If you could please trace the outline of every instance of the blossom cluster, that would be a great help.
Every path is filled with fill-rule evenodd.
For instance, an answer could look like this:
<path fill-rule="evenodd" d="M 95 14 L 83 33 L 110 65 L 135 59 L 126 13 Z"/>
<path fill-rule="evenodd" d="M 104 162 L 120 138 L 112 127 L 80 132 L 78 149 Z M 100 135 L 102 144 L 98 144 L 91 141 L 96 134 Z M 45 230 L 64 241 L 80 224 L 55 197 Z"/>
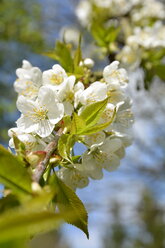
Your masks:
<path fill-rule="evenodd" d="M 17 79 L 14 83 L 14 88 L 18 94 L 17 107 L 21 113 L 20 117 L 16 122 L 16 127 L 10 129 L 8 133 L 10 137 L 9 146 L 16 149 L 14 137 L 24 144 L 27 160 L 31 165 L 33 171 L 35 171 L 37 164 L 33 159 L 36 155 L 43 155 L 45 150 L 49 143 L 55 139 L 59 129 L 63 130 L 61 135 L 70 135 L 71 130 L 67 128 L 71 123 L 75 113 L 79 116 L 89 106 L 107 99 L 106 106 L 98 118 L 97 125 L 101 126 L 101 124 L 109 123 L 109 125 L 103 125 L 103 129 L 91 134 L 77 134 L 77 142 L 81 142 L 86 148 L 85 152 L 76 157 L 74 154 L 76 143 L 74 141 L 70 148 L 70 160 L 63 157 L 57 148 L 50 159 L 50 163 L 56 158 L 55 168 L 57 176 L 73 189 L 86 187 L 89 182 L 89 178 L 96 179 L 101 179 L 103 176 L 103 169 L 110 171 L 115 170 L 119 165 L 125 153 L 125 147 L 131 144 L 131 139 L 128 131 L 132 124 L 133 120 L 133 116 L 131 110 L 131 101 L 125 91 L 128 82 L 128 78 L 126 70 L 119 67 L 119 62 L 115 61 L 104 68 L 102 76 L 99 81 L 84 83 L 83 79 L 77 79 L 75 75 L 68 75 L 64 69 L 58 64 L 53 65 L 52 69 L 47 70 L 43 72 L 37 67 L 33 67 L 28 61 L 24 60 L 22 67 L 16 70 Z M 79 64 L 85 67 L 91 68 L 94 63 L 91 59 L 86 59 Z M 64 121 L 69 116 L 69 124 Z"/>
<path fill-rule="evenodd" d="M 110 48 L 114 48 L 109 51 L 117 53 L 116 59 L 120 61 L 126 68 L 133 69 L 137 68 L 143 59 L 143 54 L 152 50 L 164 49 L 165 45 L 165 28 L 164 24 L 165 16 L 165 7 L 163 3 L 159 1 L 155 0 L 96 0 L 92 0 L 88 1 L 81 1 L 77 8 L 76 13 L 78 18 L 83 26 L 87 27 L 90 31 L 93 24 L 97 18 L 98 12 L 102 23 L 102 27 L 108 27 L 112 26 L 120 28 L 119 39 L 117 37 L 113 45 L 109 44 Z"/>

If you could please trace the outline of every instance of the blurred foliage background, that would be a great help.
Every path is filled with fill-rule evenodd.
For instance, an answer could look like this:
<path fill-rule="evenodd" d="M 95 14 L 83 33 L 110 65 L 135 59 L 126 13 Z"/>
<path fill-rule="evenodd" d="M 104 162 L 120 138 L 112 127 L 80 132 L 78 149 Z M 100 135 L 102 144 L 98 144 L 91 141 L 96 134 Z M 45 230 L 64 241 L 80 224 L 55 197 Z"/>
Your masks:
<path fill-rule="evenodd" d="M 75 229 L 70 227 L 65 227 L 59 232 L 52 232 L 48 234 L 40 236 L 31 242 L 31 247 L 68 248 L 68 247 L 77 248 L 85 247 L 96 248 L 165 248 L 165 199 L 164 195 L 165 185 L 164 181 L 165 173 L 165 131 L 164 127 L 165 119 L 165 84 L 157 78 L 149 90 L 145 92 L 143 81 L 142 72 L 138 70 L 130 75 L 129 93 L 132 97 L 134 102 L 133 107 L 135 115 L 135 124 L 133 129 L 134 135 L 134 142 L 133 146 L 129 148 L 119 170 L 110 174 L 106 174 L 105 179 L 101 182 L 92 182 L 88 188 L 78 192 L 84 202 L 85 202 L 89 212 L 89 229 L 91 236 L 89 241 Z M 62 1 L 56 0 L 39 1 L 35 0 L 12 0 L 8 1 L 4 0 L 0 0 L 0 101 L 0 143 L 7 146 L 8 139 L 7 134 L 7 130 L 13 126 L 18 114 L 15 105 L 15 94 L 12 85 L 16 78 L 15 73 L 16 68 L 20 67 L 22 59 L 28 59 L 34 66 L 38 66 L 42 69 L 48 69 L 54 62 L 41 55 L 45 51 L 53 47 L 55 40 L 65 33 L 66 38 L 70 41 L 74 43 L 78 33 L 82 30 L 76 18 L 75 11 L 75 7 L 79 1 L 77 0 L 66 0 Z M 88 34 L 84 33 L 85 38 L 82 44 L 85 56 L 99 57 L 98 51 L 91 38 Z M 97 68 L 103 67 L 108 61 L 108 57 L 102 61 L 95 64 Z M 137 91 L 137 83 L 140 90 Z"/>

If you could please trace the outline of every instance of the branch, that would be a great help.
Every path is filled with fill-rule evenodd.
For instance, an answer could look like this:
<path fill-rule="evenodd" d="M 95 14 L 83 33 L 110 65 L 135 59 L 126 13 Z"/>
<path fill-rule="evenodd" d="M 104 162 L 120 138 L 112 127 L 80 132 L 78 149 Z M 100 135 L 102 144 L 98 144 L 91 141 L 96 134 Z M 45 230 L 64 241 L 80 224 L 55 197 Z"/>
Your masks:
<path fill-rule="evenodd" d="M 47 168 L 47 166 L 51 157 L 57 146 L 59 138 L 62 133 L 62 131 L 60 128 L 56 135 L 54 140 L 47 145 L 44 151 L 46 152 L 46 155 L 43 161 L 39 162 L 39 164 L 37 165 L 33 175 L 32 178 L 34 182 L 39 182 L 40 180 L 40 179 L 44 173 L 46 168 Z"/>

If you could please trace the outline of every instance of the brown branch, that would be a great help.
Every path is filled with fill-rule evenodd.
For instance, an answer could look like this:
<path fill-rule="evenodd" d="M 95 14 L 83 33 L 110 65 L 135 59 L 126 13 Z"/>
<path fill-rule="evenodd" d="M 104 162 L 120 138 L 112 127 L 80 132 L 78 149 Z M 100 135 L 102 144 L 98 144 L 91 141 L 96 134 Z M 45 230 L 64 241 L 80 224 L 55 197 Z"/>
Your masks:
<path fill-rule="evenodd" d="M 62 131 L 60 128 L 56 135 L 54 140 L 47 145 L 44 151 L 46 152 L 46 154 L 44 160 L 40 162 L 39 163 L 36 167 L 36 168 L 32 177 L 33 181 L 35 182 L 39 182 L 46 169 L 50 159 L 56 148 L 58 143 L 59 137 L 61 136 L 62 132 Z"/>

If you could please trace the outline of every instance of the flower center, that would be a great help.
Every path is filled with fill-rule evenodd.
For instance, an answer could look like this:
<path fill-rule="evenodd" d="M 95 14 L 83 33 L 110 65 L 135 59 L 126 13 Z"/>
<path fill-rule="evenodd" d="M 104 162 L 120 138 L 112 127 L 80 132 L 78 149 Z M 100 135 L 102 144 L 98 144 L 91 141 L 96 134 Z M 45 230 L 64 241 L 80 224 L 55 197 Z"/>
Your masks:
<path fill-rule="evenodd" d="M 94 154 L 94 159 L 95 157 L 96 164 L 101 166 L 107 159 L 108 157 L 107 153 L 97 150 Z"/>
<path fill-rule="evenodd" d="M 39 108 L 35 107 L 37 108 L 33 108 L 33 112 L 29 111 L 26 115 L 28 117 L 34 122 L 37 122 L 47 119 L 47 116 L 48 110 L 42 107 L 37 107 Z"/>
<path fill-rule="evenodd" d="M 86 100 L 87 104 L 91 104 L 95 102 L 96 102 L 96 98 L 97 100 L 96 95 L 93 91 L 92 94 L 91 92 L 88 96 L 88 99 Z"/>
<path fill-rule="evenodd" d="M 65 99 L 70 102 L 72 102 L 74 98 L 74 93 L 72 91 L 68 91 L 70 92 L 66 93 L 66 95 Z"/>
<path fill-rule="evenodd" d="M 109 108 L 107 109 L 103 112 L 102 117 L 104 120 L 105 121 L 107 121 L 111 119 L 113 115 L 114 110 Z"/>
<path fill-rule="evenodd" d="M 26 82 L 26 87 L 23 91 L 22 89 L 21 95 L 22 95 L 26 97 L 32 97 L 37 95 L 38 89 L 38 88 L 33 85 L 33 82 L 29 81 Z"/>
<path fill-rule="evenodd" d="M 63 81 L 63 79 L 62 75 L 58 74 L 53 74 L 50 79 L 51 83 L 56 85 L 60 85 Z"/>

